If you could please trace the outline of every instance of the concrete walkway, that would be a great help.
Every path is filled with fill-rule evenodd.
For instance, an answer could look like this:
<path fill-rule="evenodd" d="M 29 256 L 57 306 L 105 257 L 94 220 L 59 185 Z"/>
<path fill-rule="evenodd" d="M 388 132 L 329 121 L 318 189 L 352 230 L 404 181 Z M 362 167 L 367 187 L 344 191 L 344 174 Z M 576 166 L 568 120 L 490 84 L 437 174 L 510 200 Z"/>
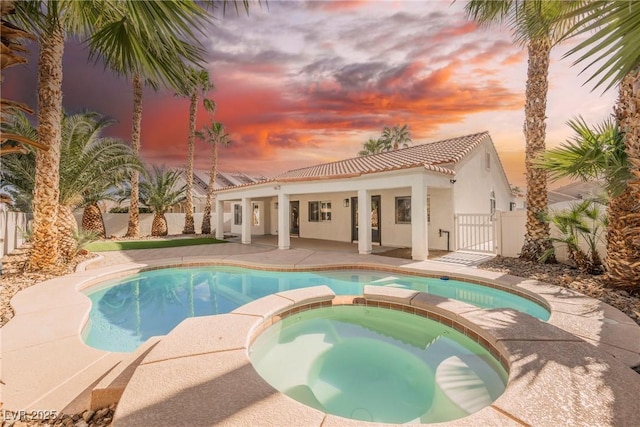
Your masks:
<path fill-rule="evenodd" d="M 132 357 L 127 353 L 111 353 L 87 347 L 82 340 L 81 333 L 90 311 L 90 300 L 79 291 L 106 280 L 132 274 L 142 269 L 193 264 L 222 263 L 232 265 L 272 267 L 286 269 L 305 269 L 324 266 L 349 266 L 364 268 L 391 269 L 399 272 L 437 276 L 444 275 L 502 287 L 546 301 L 552 313 L 548 323 L 566 332 L 588 346 L 557 354 L 562 360 L 555 363 L 553 342 L 539 357 L 545 360 L 545 366 L 565 367 L 556 372 L 559 379 L 565 374 L 572 378 L 579 374 L 584 377 L 576 384 L 573 405 L 576 410 L 601 398 L 603 388 L 611 387 L 617 381 L 640 392 L 640 377 L 627 367 L 640 364 L 640 326 L 611 306 L 566 289 L 458 264 L 433 261 L 416 261 L 372 255 L 360 255 L 355 252 L 300 248 L 282 251 L 265 244 L 242 245 L 235 243 L 102 253 L 102 259 L 87 266 L 86 270 L 38 284 L 17 294 L 11 302 L 17 315 L 0 330 L 2 337 L 1 399 L 5 410 L 52 410 L 76 412 L 88 407 L 90 394 L 95 384 L 119 364 Z M 617 392 L 606 398 L 612 411 L 624 400 Z M 594 391 L 587 391 L 589 376 L 593 377 Z M 544 377 L 552 383 L 535 386 L 553 388 L 552 378 Z M 597 363 L 584 355 L 597 353 Z M 540 425 L 552 425 L 541 421 Z"/>

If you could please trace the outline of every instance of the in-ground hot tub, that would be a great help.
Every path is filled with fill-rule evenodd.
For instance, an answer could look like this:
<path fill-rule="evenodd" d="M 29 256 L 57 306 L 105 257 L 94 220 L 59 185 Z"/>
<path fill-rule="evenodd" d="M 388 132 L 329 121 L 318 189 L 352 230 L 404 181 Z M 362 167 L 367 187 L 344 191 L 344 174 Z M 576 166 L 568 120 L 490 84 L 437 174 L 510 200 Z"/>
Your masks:
<path fill-rule="evenodd" d="M 490 351 L 460 332 L 434 320 L 401 311 L 368 306 L 346 305 L 313 309 L 290 315 L 264 330 L 254 341 L 249 350 L 249 356 L 254 367 L 261 376 L 275 388 L 298 401 L 327 413 L 358 420 L 391 423 L 432 423 L 452 420 L 466 416 L 489 405 L 505 390 L 508 374 L 499 361 L 491 355 Z"/>

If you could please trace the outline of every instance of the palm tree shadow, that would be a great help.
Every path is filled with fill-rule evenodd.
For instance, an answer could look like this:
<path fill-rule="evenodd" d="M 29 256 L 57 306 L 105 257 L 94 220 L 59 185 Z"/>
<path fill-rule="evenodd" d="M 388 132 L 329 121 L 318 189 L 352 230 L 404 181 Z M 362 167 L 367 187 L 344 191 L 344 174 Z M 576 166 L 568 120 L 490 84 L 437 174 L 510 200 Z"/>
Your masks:
<path fill-rule="evenodd" d="M 469 313 L 469 317 L 486 331 L 497 338 L 497 346 L 508 354 L 509 368 L 509 381 L 507 390 L 493 405 L 528 423 L 539 425 L 552 425 L 569 424 L 630 426 L 637 425 L 637 414 L 635 410 L 635 397 L 640 391 L 640 377 L 603 350 L 558 327 L 513 310 L 484 310 L 480 312 Z"/>

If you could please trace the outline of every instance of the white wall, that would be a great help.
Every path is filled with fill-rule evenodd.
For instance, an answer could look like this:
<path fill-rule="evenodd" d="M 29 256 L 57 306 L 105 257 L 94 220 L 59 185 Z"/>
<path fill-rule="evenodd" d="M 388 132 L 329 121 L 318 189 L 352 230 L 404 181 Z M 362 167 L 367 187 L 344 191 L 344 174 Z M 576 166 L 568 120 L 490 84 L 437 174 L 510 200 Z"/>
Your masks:
<path fill-rule="evenodd" d="M 411 235 L 412 228 L 411 224 L 397 224 L 395 207 L 396 201 L 396 197 L 411 196 L 411 188 L 400 188 L 399 189 L 380 191 L 371 195 L 381 195 L 381 241 L 383 246 L 400 247 L 411 247 L 412 242 Z"/>
<path fill-rule="evenodd" d="M 524 242 L 524 238 L 526 231 L 526 211 L 522 210 L 510 212 L 500 212 L 497 218 L 496 226 L 498 229 L 498 254 L 507 257 L 519 257 Z M 561 243 L 554 243 L 556 259 L 560 262 L 568 262 L 568 253 L 565 245 Z M 598 246 L 598 251 L 603 261 L 606 255 L 606 244 L 603 240 Z M 560 234 L 555 226 L 551 224 L 551 237 L 560 237 Z M 583 250 L 588 251 L 586 243 L 581 238 L 580 246 Z M 603 230 L 602 238 L 606 237 L 606 230 Z"/>
<path fill-rule="evenodd" d="M 107 238 L 111 235 L 120 237 L 125 235 L 128 227 L 128 213 L 107 213 L 103 215 L 105 224 Z M 181 235 L 184 227 L 184 213 L 167 213 L 165 216 L 167 220 L 169 235 Z M 140 227 L 140 232 L 141 236 L 146 236 L 151 235 L 151 227 L 154 214 L 148 213 L 139 215 Z M 201 229 L 203 214 L 201 213 L 194 214 L 195 229 L 196 233 L 200 233 Z M 225 231 L 230 231 L 230 214 L 225 213 Z M 211 218 L 212 233 L 214 231 L 216 222 L 216 214 L 212 213 Z M 74 213 L 77 222 L 81 225 L 82 211 Z"/>
<path fill-rule="evenodd" d="M 514 201 L 509 185 L 500 167 L 497 154 L 493 147 L 490 143 L 486 142 L 475 148 L 472 153 L 455 166 L 456 171 L 455 182 L 453 186 L 455 213 L 490 213 L 490 193 L 494 190 L 497 210 L 509 211 L 511 201 Z M 488 151 L 490 158 L 490 168 L 488 171 L 485 165 L 485 155 Z"/>
<path fill-rule="evenodd" d="M 443 250 L 447 250 L 447 238 L 449 238 L 450 250 L 454 250 L 455 243 L 454 240 L 454 214 L 452 197 L 452 190 L 448 189 L 429 188 L 428 192 L 430 200 L 430 220 L 428 228 L 428 243 L 429 249 Z M 449 231 L 449 237 L 444 233 L 440 234 L 439 229 Z"/>
<path fill-rule="evenodd" d="M 15 249 L 20 247 L 24 243 L 23 232 L 27 232 L 27 214 L 20 212 L 6 211 L 0 208 L 0 258 L 7 254 L 11 253 Z"/>
<path fill-rule="evenodd" d="M 342 206 L 344 199 L 349 199 L 356 194 L 349 192 L 339 192 L 335 193 L 323 193 L 307 195 L 290 195 L 290 201 L 300 201 L 300 237 L 305 238 L 310 238 L 349 242 L 351 241 L 351 205 L 349 201 L 349 207 Z M 312 201 L 330 201 L 332 206 L 331 221 L 327 222 L 309 222 L 309 208 L 308 204 Z"/>
<path fill-rule="evenodd" d="M 506 212 L 500 211 L 496 217 L 497 239 L 497 251 L 499 255 L 510 257 L 518 257 L 524 243 L 524 238 L 526 231 L 526 211 L 522 210 Z"/>

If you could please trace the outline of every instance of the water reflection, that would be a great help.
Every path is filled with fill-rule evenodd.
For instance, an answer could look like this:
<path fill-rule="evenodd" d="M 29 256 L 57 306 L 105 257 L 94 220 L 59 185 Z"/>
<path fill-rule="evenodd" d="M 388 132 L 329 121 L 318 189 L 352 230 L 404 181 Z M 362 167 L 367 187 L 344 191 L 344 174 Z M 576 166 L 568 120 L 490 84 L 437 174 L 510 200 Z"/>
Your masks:
<path fill-rule="evenodd" d="M 548 314 L 542 307 L 518 296 L 497 290 L 467 283 L 370 271 L 287 272 L 263 271 L 220 266 L 214 267 L 164 269 L 144 272 L 89 294 L 92 304 L 89 328 L 84 341 L 91 346 L 110 351 L 132 351 L 153 335 L 165 335 L 185 318 L 228 313 L 241 306 L 256 299 L 279 292 L 312 286 L 327 285 L 338 295 L 361 295 L 366 284 L 416 290 L 463 301 L 484 308 L 510 307 L 546 320 Z"/>

